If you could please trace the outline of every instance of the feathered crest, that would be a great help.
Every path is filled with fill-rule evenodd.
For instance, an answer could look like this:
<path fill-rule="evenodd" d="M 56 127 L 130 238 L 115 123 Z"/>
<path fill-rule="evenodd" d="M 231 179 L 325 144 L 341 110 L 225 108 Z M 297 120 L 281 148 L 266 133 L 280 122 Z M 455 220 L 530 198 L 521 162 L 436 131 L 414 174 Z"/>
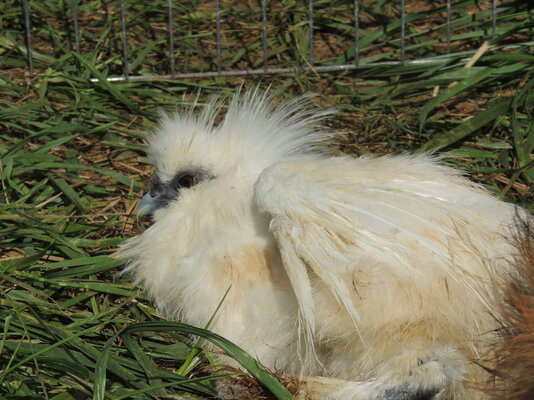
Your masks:
<path fill-rule="evenodd" d="M 318 144 L 333 136 L 329 131 L 319 126 L 319 122 L 334 112 L 330 110 L 317 110 L 311 107 L 310 95 L 305 95 L 276 104 L 274 91 L 261 91 L 258 87 L 247 91 L 238 90 L 231 99 L 225 113 L 227 98 L 220 96 L 212 96 L 198 113 L 199 94 L 189 107 L 173 115 L 163 115 L 159 130 L 150 139 L 150 152 L 154 162 L 160 170 L 173 170 L 185 149 L 190 154 L 202 154 L 207 163 L 211 161 L 214 168 L 233 168 L 237 163 L 241 168 L 258 173 L 273 163 L 297 157 L 303 154 L 318 151 Z M 221 153 L 227 156 L 221 161 Z"/>
<path fill-rule="evenodd" d="M 332 109 L 319 111 L 311 107 L 312 94 L 307 94 L 276 104 L 275 99 L 277 94 L 273 91 L 262 92 L 257 86 L 254 90 L 246 91 L 242 95 L 240 90 L 233 96 L 224 120 L 218 128 L 221 135 L 233 135 L 242 140 L 244 134 L 250 141 L 277 149 L 283 154 L 288 155 L 313 151 L 319 143 L 332 135 L 317 123 L 333 113 Z M 241 126 L 257 129 L 247 132 L 241 130 Z"/>

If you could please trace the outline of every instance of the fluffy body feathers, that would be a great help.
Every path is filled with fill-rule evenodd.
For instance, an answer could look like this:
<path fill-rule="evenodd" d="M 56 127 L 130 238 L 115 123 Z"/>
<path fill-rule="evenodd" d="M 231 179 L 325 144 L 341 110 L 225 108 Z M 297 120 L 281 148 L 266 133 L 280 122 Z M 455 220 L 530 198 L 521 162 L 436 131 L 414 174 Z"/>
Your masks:
<path fill-rule="evenodd" d="M 520 226 L 516 237 L 521 254 L 517 261 L 517 270 L 504 277 L 508 283 L 506 292 L 507 296 L 507 302 L 501 304 L 500 311 L 503 326 L 502 335 L 496 345 L 496 352 L 498 385 L 490 390 L 497 400 L 530 400 L 534 398 L 534 227 L 528 222 Z"/>
<path fill-rule="evenodd" d="M 234 97 L 223 120 L 215 125 L 222 103 L 213 99 L 198 116 L 191 111 L 164 119 L 157 133 L 150 139 L 150 151 L 159 179 L 148 200 L 157 201 L 158 192 L 176 193 L 175 198 L 154 210 L 154 225 L 125 244 L 121 252 L 129 261 L 127 269 L 148 291 L 163 314 L 196 326 L 204 326 L 230 286 L 229 294 L 212 325 L 213 330 L 238 344 L 267 366 L 287 373 L 340 379 L 314 385 L 323 378 L 304 379 L 303 389 L 317 399 L 445 399 L 482 399 L 486 396 L 475 387 L 487 378 L 479 357 L 487 352 L 496 328 L 495 305 L 502 302 L 502 270 L 510 270 L 517 251 L 507 239 L 517 211 L 514 207 L 492 197 L 486 191 L 429 156 L 331 157 L 321 152 L 319 144 L 331 136 L 316 126 L 326 114 L 306 108 L 303 98 L 274 107 L 270 96 L 253 91 Z M 203 179 L 190 185 L 176 182 L 194 171 L 202 171 Z"/>

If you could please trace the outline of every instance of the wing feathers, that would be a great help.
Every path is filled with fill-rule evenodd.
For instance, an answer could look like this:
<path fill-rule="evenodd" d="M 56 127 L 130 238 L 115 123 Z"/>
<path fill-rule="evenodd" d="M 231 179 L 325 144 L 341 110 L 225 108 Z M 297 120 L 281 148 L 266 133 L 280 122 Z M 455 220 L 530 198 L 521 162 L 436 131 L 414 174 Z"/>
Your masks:
<path fill-rule="evenodd" d="M 294 227 L 281 217 L 274 217 L 271 222 L 270 227 L 274 235 L 277 240 L 283 263 L 287 274 L 294 291 L 299 307 L 297 328 L 298 348 L 302 351 L 299 351 L 299 357 L 315 357 L 315 350 L 313 346 L 314 340 L 315 328 L 314 305 L 311 286 L 306 267 L 301 258 L 296 253 L 294 243 Z M 307 365 L 306 360 L 300 359 L 302 365 Z"/>
<path fill-rule="evenodd" d="M 450 278 L 460 283 L 483 301 L 483 294 L 479 292 L 485 263 L 490 262 L 493 254 L 508 251 L 502 240 L 495 242 L 495 238 L 503 233 L 504 223 L 513 219 L 514 208 L 496 200 L 452 170 L 437 164 L 430 158 L 418 157 L 405 157 L 377 159 L 323 158 L 314 157 L 276 164 L 263 172 L 256 183 L 255 196 L 260 211 L 272 215 L 271 230 L 278 242 L 284 265 L 299 303 L 302 329 L 309 331 L 303 337 L 308 341 L 312 340 L 315 331 L 313 287 L 312 280 L 321 282 L 346 312 L 358 331 L 360 318 L 354 302 L 354 290 L 350 285 L 354 271 L 370 260 L 391 274 L 404 277 L 414 285 L 431 285 L 432 280 Z M 396 171 L 402 171 L 402 180 L 397 177 Z"/>

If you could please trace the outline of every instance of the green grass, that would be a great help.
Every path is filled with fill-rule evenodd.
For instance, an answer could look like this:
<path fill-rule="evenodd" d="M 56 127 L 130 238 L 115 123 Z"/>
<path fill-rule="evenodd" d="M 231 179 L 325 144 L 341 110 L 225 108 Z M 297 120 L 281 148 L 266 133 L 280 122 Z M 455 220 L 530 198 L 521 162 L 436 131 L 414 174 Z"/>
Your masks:
<path fill-rule="evenodd" d="M 122 73 L 117 2 L 88 1 L 79 6 L 83 24 L 81 56 L 71 52 L 72 33 L 62 15 L 69 14 L 69 1 L 32 1 L 36 77 L 27 78 L 20 3 L 7 0 L 0 5 L 0 158 L 0 399 L 76 399 L 169 398 L 186 393 L 199 399 L 214 396 L 212 381 L 222 374 L 203 367 L 214 355 L 200 350 L 207 339 L 232 355 L 282 399 L 288 397 L 268 373 L 234 345 L 206 331 L 161 319 L 142 291 L 118 275 L 122 263 L 111 256 L 121 242 L 144 229 L 147 222 L 131 216 L 132 209 L 145 188 L 152 170 L 145 157 L 145 137 L 157 121 L 160 109 L 170 110 L 201 88 L 201 102 L 212 93 L 230 94 L 239 83 L 276 87 L 284 98 L 310 91 L 318 93 L 317 106 L 337 108 L 338 114 L 327 124 L 340 134 L 331 152 L 357 154 L 414 151 L 447 151 L 446 160 L 464 169 L 475 180 L 485 184 L 499 197 L 532 208 L 534 125 L 532 118 L 534 60 L 531 43 L 483 55 L 472 68 L 464 68 L 465 62 L 492 32 L 487 10 L 468 11 L 480 3 L 464 0 L 454 6 L 453 47 L 459 54 L 431 65 L 382 66 L 331 74 L 298 73 L 274 77 L 108 83 L 105 77 Z M 128 14 L 130 74 L 166 73 L 165 0 L 130 6 Z M 191 1 L 174 6 L 178 72 L 214 69 L 214 15 L 209 3 Z M 258 3 L 235 1 L 224 12 L 223 64 L 230 69 L 262 67 Z M 269 28 L 270 65 L 276 66 L 307 66 L 308 35 L 305 5 L 282 0 L 270 9 L 270 20 L 283 27 Z M 315 58 L 326 64 L 343 64 L 353 59 L 351 20 L 350 7 L 345 1 L 315 1 Z M 387 1 L 362 3 L 362 61 L 387 61 L 399 57 L 399 24 L 394 10 Z M 444 28 L 436 11 L 420 9 L 409 13 L 407 59 L 443 54 L 445 43 L 437 36 Z M 534 29 L 533 17 L 523 0 L 499 6 L 499 28 L 493 46 L 503 46 L 527 41 Z M 425 22 L 435 30 L 423 33 Z M 243 39 L 236 35 L 241 28 L 247 33 Z M 437 86 L 440 94 L 431 97 Z"/>

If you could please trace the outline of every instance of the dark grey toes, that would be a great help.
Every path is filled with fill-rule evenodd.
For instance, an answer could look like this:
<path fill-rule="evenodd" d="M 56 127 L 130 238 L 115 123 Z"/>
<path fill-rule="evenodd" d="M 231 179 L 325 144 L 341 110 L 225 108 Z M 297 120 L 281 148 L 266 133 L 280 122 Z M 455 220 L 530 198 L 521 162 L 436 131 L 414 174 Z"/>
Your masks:
<path fill-rule="evenodd" d="M 440 389 L 435 388 L 427 390 L 415 390 L 407 385 L 403 385 L 386 391 L 384 398 L 384 400 L 432 400 L 436 394 L 440 393 Z"/>

